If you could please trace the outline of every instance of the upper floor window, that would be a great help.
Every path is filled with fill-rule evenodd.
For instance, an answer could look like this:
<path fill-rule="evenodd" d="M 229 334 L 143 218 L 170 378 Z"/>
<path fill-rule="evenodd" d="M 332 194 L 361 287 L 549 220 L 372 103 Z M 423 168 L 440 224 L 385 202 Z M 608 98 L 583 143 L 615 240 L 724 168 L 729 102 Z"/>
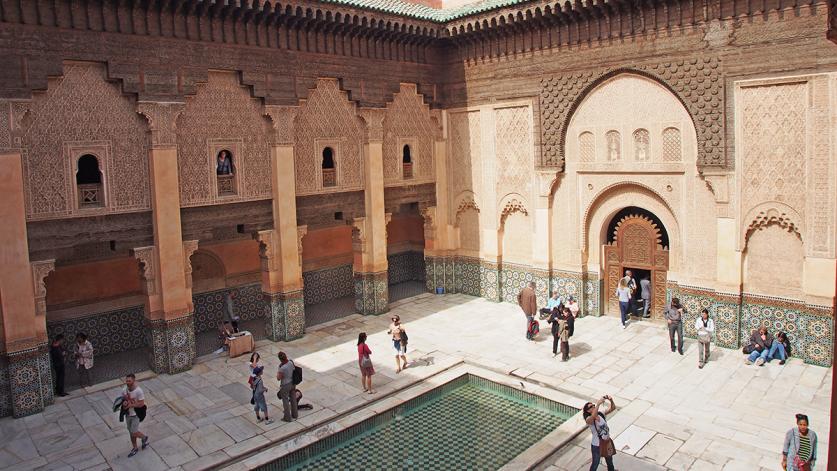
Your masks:
<path fill-rule="evenodd" d="M 607 161 L 619 161 L 621 157 L 621 137 L 619 132 L 614 130 L 606 132 L 607 150 Z"/>
<path fill-rule="evenodd" d="M 78 202 L 79 208 L 99 207 L 104 206 L 104 196 L 102 180 L 102 175 L 97 157 L 91 154 L 84 154 L 78 159 L 77 163 L 76 182 L 78 190 Z"/>
<path fill-rule="evenodd" d="M 665 128 L 662 135 L 663 145 L 663 161 L 678 162 L 682 160 L 682 143 L 680 130 L 674 127 Z"/>
<path fill-rule="evenodd" d="M 336 174 L 334 150 L 330 147 L 325 147 L 322 151 L 322 183 L 323 187 L 332 187 L 336 186 Z"/>
<path fill-rule="evenodd" d="M 235 174 L 235 167 L 233 161 L 233 156 L 232 152 L 226 149 L 221 149 L 216 156 L 216 173 L 218 188 L 218 195 L 223 196 L 236 195 Z"/>
<path fill-rule="evenodd" d="M 413 172 L 411 150 L 410 146 L 408 144 L 404 144 L 402 151 L 403 179 L 409 179 L 413 177 Z"/>
<path fill-rule="evenodd" d="M 649 149 L 649 132 L 645 129 L 641 128 L 634 131 L 633 135 L 634 143 L 634 152 L 636 161 L 646 161 L 650 160 Z"/>

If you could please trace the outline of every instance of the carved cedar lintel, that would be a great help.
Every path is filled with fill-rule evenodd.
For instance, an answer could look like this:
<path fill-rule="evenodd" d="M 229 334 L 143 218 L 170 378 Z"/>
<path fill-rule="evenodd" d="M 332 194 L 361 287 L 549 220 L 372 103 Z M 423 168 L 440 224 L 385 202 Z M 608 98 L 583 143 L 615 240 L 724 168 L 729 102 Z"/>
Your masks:
<path fill-rule="evenodd" d="M 148 122 L 152 147 L 170 147 L 176 145 L 176 131 L 177 119 L 180 114 L 185 108 L 185 103 L 169 102 L 170 103 L 151 102 L 141 102 L 137 104 L 137 112 L 145 117 Z"/>
<path fill-rule="evenodd" d="M 274 145 L 293 145 L 295 140 L 295 120 L 300 107 L 293 106 L 266 105 L 264 108 L 264 114 L 270 118 L 273 131 L 272 141 Z"/>
<path fill-rule="evenodd" d="M 277 267 L 276 246 L 274 238 L 275 236 L 275 230 L 269 230 L 258 231 L 254 234 L 254 238 L 259 244 L 259 255 L 261 263 L 261 270 L 271 272 L 276 271 Z"/>
<path fill-rule="evenodd" d="M 199 240 L 189 240 L 183 241 L 184 257 L 184 270 L 186 286 L 188 289 L 192 289 L 192 270 L 191 257 L 198 248 Z"/>
<path fill-rule="evenodd" d="M 31 262 L 33 280 L 35 304 L 36 316 L 42 316 L 46 314 L 46 293 L 45 279 L 55 268 L 55 260 L 53 259 Z"/>
<path fill-rule="evenodd" d="M 298 246 L 299 266 L 302 267 L 302 263 L 303 261 L 302 257 L 303 253 L 303 246 L 302 241 L 304 237 L 308 231 L 308 225 L 303 225 L 301 226 L 297 226 L 297 240 Z"/>
<path fill-rule="evenodd" d="M 156 246 L 147 246 L 132 249 L 131 253 L 138 261 L 141 277 L 144 283 L 144 291 L 146 295 L 152 295 L 156 293 L 157 266 L 156 261 Z"/>
<path fill-rule="evenodd" d="M 383 141 L 383 121 L 386 113 L 386 109 L 366 108 L 361 108 L 359 113 L 366 125 L 366 141 Z"/>

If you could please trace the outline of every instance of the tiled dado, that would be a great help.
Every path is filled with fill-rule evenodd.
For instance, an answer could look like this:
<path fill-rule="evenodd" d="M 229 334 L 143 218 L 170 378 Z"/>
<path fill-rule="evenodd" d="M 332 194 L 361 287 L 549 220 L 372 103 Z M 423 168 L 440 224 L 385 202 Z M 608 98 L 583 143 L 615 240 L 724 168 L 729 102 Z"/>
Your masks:
<path fill-rule="evenodd" d="M 63 334 L 67 345 L 75 345 L 75 336 L 79 333 L 85 333 L 93 345 L 95 354 L 100 355 L 116 353 L 145 347 L 144 314 L 144 308 L 142 305 L 76 318 L 58 321 L 47 321 L 47 332 L 50 340 L 59 334 Z"/>
<path fill-rule="evenodd" d="M 388 255 L 388 282 L 390 285 L 409 281 L 425 281 L 426 273 L 425 262 L 423 252 L 417 251 L 407 251 Z"/>
<path fill-rule="evenodd" d="M 43 411 L 46 406 L 54 402 L 52 379 L 48 349 L 48 345 L 44 343 L 33 348 L 18 352 L 0 354 L 0 417 L 12 415 L 16 417 L 23 417 Z"/>
<path fill-rule="evenodd" d="M 322 303 L 334 299 L 350 296 L 354 295 L 354 279 L 353 268 L 351 264 L 343 265 L 305 272 L 303 273 L 304 291 L 304 301 L 306 305 Z"/>
<path fill-rule="evenodd" d="M 671 298 L 678 297 L 687 311 L 684 320 L 684 334 L 690 338 L 697 338 L 697 333 L 695 326 L 695 322 L 703 308 L 708 309 L 715 324 L 715 343 L 720 346 L 730 348 L 739 348 L 738 335 L 740 328 L 740 318 L 739 314 L 740 296 L 735 294 L 728 294 L 693 286 L 679 285 L 669 282 L 667 288 L 667 303 L 671 303 Z"/>
<path fill-rule="evenodd" d="M 260 283 L 241 286 L 194 294 L 193 296 L 195 332 L 198 333 L 217 329 L 219 324 L 224 319 L 224 307 L 227 293 L 236 292 L 236 296 L 233 303 L 235 313 L 244 321 L 265 317 L 265 302 Z"/>
<path fill-rule="evenodd" d="M 263 292 L 266 323 L 266 334 L 269 339 L 275 341 L 288 341 L 303 337 L 305 325 L 305 308 L 302 290 L 292 292 L 271 294 Z"/>
<path fill-rule="evenodd" d="M 601 280 L 597 272 L 583 272 L 582 279 L 584 289 L 582 297 L 580 301 L 584 315 L 594 315 L 598 316 L 602 315 L 601 296 Z"/>
<path fill-rule="evenodd" d="M 387 312 L 389 299 L 388 294 L 388 276 L 386 271 L 374 273 L 354 273 L 354 282 L 355 306 L 358 312 L 365 315 L 378 315 Z"/>
<path fill-rule="evenodd" d="M 149 350 L 149 361 L 154 372 L 159 373 L 173 374 L 189 370 L 193 363 L 195 356 L 195 324 L 192 312 L 176 319 L 166 320 L 146 320 L 146 339 L 151 348 Z"/>

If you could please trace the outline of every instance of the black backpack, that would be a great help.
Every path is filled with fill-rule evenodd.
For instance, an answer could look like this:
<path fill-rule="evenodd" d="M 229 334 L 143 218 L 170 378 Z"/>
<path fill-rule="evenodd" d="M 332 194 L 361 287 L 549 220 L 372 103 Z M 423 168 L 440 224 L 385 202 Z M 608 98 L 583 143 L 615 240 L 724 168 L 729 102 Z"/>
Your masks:
<path fill-rule="evenodd" d="M 294 386 L 298 385 L 303 381 L 303 377 L 302 368 L 298 366 L 297 367 L 294 362 L 294 368 L 292 374 L 292 382 Z"/>

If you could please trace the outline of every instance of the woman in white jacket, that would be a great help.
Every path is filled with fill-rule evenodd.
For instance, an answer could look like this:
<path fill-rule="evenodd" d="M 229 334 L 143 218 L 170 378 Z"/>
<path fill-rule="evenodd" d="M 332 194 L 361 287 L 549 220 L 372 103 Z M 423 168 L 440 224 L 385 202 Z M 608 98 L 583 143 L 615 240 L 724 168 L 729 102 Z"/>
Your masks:
<path fill-rule="evenodd" d="M 703 368 L 708 361 L 710 353 L 710 343 L 715 330 L 714 321 L 710 319 L 708 309 L 704 308 L 701 312 L 700 316 L 695 320 L 695 328 L 698 338 L 699 368 Z"/>

